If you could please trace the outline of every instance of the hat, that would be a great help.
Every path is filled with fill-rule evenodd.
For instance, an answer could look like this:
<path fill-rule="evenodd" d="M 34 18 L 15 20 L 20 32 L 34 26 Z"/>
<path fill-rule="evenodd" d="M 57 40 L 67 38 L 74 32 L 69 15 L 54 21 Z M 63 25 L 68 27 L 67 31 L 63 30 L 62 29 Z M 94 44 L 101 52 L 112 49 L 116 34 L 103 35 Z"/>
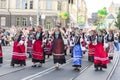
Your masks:
<path fill-rule="evenodd" d="M 42 26 L 38 26 L 38 28 L 42 31 L 43 30 Z"/>
<path fill-rule="evenodd" d="M 56 27 L 60 28 L 62 26 L 60 24 L 56 24 Z"/>
<path fill-rule="evenodd" d="M 33 32 L 33 30 L 29 30 L 29 32 Z"/>

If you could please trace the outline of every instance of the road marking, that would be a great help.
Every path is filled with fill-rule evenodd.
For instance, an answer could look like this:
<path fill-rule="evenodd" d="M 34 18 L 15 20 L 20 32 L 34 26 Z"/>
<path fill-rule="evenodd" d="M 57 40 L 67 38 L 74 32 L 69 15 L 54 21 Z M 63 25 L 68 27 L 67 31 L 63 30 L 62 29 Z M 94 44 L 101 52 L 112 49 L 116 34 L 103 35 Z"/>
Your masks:
<path fill-rule="evenodd" d="M 20 80 L 33 80 L 39 77 L 44 76 L 44 75 L 49 73 L 55 70 L 55 66 L 54 66 L 52 67 L 51 67 L 45 70 L 35 74 L 22 79 Z M 69 62 L 73 59 L 72 58 L 66 61 L 67 63 L 60 66 L 60 68 L 64 66 L 69 63 L 71 63 Z"/>
<path fill-rule="evenodd" d="M 115 63 L 112 69 L 108 75 L 106 79 L 107 80 L 111 80 L 109 79 L 113 76 L 112 75 L 117 67 L 118 64 L 120 60 L 120 54 L 116 54 L 118 55 L 115 61 Z"/>
<path fill-rule="evenodd" d="M 85 71 L 90 67 L 91 67 L 93 63 L 90 63 L 92 64 L 88 64 L 85 68 L 82 69 L 78 75 L 70 79 L 70 80 L 74 80 L 81 74 Z"/>

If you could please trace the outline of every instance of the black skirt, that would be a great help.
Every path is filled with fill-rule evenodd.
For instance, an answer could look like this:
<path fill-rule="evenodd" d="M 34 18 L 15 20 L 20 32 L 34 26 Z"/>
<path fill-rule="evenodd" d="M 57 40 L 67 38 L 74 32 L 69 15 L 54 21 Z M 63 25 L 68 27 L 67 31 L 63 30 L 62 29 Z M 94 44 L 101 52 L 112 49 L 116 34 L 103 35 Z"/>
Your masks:
<path fill-rule="evenodd" d="M 36 59 L 32 58 L 32 62 L 35 63 L 39 62 L 40 63 L 45 63 L 45 59 L 41 60 Z"/>
<path fill-rule="evenodd" d="M 26 61 L 24 60 L 20 60 L 12 59 L 11 64 L 11 66 L 14 66 L 14 64 L 18 64 L 23 65 L 21 64 L 26 65 Z"/>
<path fill-rule="evenodd" d="M 4 63 L 3 62 L 3 58 L 1 56 L 0 60 L 0 64 Z"/>
<path fill-rule="evenodd" d="M 94 64 L 95 69 L 96 68 L 100 67 L 104 68 L 108 68 L 107 67 L 106 63 L 105 65 L 98 64 Z"/>
<path fill-rule="evenodd" d="M 81 65 L 71 65 L 74 67 L 81 67 Z"/>
<path fill-rule="evenodd" d="M 88 56 L 88 61 L 93 62 L 94 62 L 94 56 Z"/>
<path fill-rule="evenodd" d="M 113 56 L 109 56 L 109 60 L 113 60 Z"/>
<path fill-rule="evenodd" d="M 65 56 L 62 58 L 56 58 L 54 57 L 53 61 L 54 59 L 54 64 L 57 63 L 62 64 L 66 63 L 66 61 Z"/>

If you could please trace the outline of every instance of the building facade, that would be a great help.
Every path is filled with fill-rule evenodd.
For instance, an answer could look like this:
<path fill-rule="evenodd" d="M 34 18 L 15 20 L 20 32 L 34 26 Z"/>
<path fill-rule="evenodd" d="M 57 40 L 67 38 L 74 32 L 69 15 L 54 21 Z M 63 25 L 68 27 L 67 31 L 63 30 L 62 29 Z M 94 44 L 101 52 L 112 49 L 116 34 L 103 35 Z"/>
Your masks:
<path fill-rule="evenodd" d="M 66 0 L 51 0 L 53 1 L 49 0 L 0 0 L 0 26 L 5 27 L 9 27 L 13 25 L 18 27 L 25 26 L 34 26 L 41 25 L 49 29 L 51 29 L 49 28 L 55 26 L 56 23 L 59 18 L 58 17 L 58 13 L 61 12 L 67 11 L 67 5 L 68 1 Z"/>
<path fill-rule="evenodd" d="M 87 6 L 85 0 L 69 0 L 70 2 L 69 6 L 69 10 L 71 21 L 77 23 L 78 22 L 78 18 L 81 17 L 82 18 L 84 23 L 87 23 L 88 18 L 87 15 Z"/>
<path fill-rule="evenodd" d="M 117 3 L 112 2 L 108 9 L 108 12 L 112 14 L 117 15 L 119 11 L 120 5 L 120 4 L 115 4 Z"/>
<path fill-rule="evenodd" d="M 0 0 L 0 4 L 3 6 L 0 6 L 0 26 L 5 27 L 3 26 L 8 27 L 9 27 L 13 25 L 16 26 L 30 26 L 32 22 L 30 20 L 31 16 L 34 22 L 32 23 L 36 22 L 36 19 L 37 15 L 36 17 L 37 13 L 36 15 L 37 10 L 37 6 L 35 6 L 37 2 L 37 0 Z"/>
<path fill-rule="evenodd" d="M 59 23 L 63 23 L 64 27 L 65 26 L 64 24 L 65 20 L 61 19 L 58 15 L 59 13 L 64 12 L 68 12 L 71 20 L 73 20 L 71 21 L 75 23 L 76 21 L 77 23 L 77 18 L 81 16 L 82 17 L 84 18 L 84 22 L 88 21 L 87 20 L 87 10 L 85 0 L 74 0 L 70 0 L 70 2 L 72 1 L 72 3 L 70 3 L 68 2 L 69 0 L 0 0 L 0 26 L 5 27 L 9 27 L 13 26 L 13 25 L 18 27 L 29 26 L 34 26 L 41 25 L 48 29 L 50 29 L 50 28 L 55 26 L 55 24 Z"/>

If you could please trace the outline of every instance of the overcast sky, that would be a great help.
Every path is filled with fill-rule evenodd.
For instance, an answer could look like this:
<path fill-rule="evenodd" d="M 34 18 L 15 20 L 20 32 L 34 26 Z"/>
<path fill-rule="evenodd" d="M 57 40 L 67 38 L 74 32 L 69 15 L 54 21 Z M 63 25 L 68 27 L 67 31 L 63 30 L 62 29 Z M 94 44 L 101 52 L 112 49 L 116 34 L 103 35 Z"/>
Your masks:
<path fill-rule="evenodd" d="M 92 12 L 97 12 L 98 10 L 103 8 L 104 7 L 108 8 L 108 5 L 109 7 L 112 1 L 115 3 L 119 3 L 120 5 L 120 0 L 85 0 L 87 4 L 88 12 L 89 17 Z"/>

